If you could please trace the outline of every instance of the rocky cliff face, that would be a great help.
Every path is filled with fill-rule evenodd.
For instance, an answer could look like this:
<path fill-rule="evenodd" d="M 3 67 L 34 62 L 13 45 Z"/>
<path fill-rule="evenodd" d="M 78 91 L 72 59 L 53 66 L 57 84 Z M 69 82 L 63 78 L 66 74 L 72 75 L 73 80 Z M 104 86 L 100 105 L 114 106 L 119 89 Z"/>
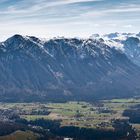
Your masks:
<path fill-rule="evenodd" d="M 97 98 L 107 98 L 127 96 L 138 95 L 140 90 L 140 68 L 122 51 L 109 46 L 104 42 L 100 39 L 79 39 L 73 38 L 69 39 L 65 38 L 57 38 L 46 41 L 42 41 L 35 37 L 30 37 L 28 36 L 24 37 L 20 35 L 15 35 L 4 42 L 0 43 L 0 101 L 44 101 L 51 100 L 55 101 L 74 100 L 93 100 Z M 126 47 L 131 48 L 128 44 L 137 44 L 137 40 L 133 42 L 130 38 L 123 42 Z M 129 54 L 128 50 L 126 48 L 127 54 Z"/>

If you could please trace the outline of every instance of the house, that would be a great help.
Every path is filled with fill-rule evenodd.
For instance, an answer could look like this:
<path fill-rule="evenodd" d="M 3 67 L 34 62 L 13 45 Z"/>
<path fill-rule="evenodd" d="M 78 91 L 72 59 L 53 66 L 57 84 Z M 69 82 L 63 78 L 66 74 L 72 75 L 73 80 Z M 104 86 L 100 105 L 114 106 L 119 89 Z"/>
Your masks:
<path fill-rule="evenodd" d="M 73 140 L 73 138 L 64 138 L 64 140 Z"/>

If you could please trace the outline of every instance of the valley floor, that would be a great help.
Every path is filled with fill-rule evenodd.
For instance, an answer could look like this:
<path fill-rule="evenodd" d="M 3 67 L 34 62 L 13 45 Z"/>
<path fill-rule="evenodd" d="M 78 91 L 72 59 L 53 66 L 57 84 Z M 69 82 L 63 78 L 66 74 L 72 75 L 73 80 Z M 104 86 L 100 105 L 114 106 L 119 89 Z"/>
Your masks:
<path fill-rule="evenodd" d="M 8 124 L 7 128 L 9 129 L 9 133 L 7 130 L 7 135 L 15 131 L 15 133 L 9 136 L 15 138 L 15 134 L 21 132 L 16 130 L 22 130 L 26 133 L 30 131 L 31 139 L 39 139 L 39 135 L 42 140 L 44 135 L 48 137 L 48 139 L 55 139 L 57 136 L 57 139 L 65 139 L 65 137 L 69 137 L 74 138 L 78 140 L 83 140 L 88 139 L 90 140 L 95 137 L 98 140 L 98 139 L 102 140 L 107 139 L 120 139 L 130 139 L 134 140 L 138 138 L 140 133 L 140 117 L 139 119 L 140 111 L 140 99 L 130 98 L 132 99 L 118 99 L 106 100 L 90 102 L 91 103 L 83 102 L 77 102 L 55 103 L 0 103 L 0 112 L 1 128 L 3 123 Z M 0 133 L 0 139 L 4 140 L 2 135 L 6 135 L 4 131 Z M 80 136 L 81 131 L 85 131 L 85 135 Z M 73 130 L 77 132 L 71 133 L 69 132 Z M 15 125 L 17 127 L 11 127 L 11 125 Z M 101 137 L 100 132 L 105 137 Z M 78 131 L 79 135 L 76 134 Z M 35 132 L 35 134 L 32 133 Z M 6 138 L 8 137 L 3 137 Z"/>

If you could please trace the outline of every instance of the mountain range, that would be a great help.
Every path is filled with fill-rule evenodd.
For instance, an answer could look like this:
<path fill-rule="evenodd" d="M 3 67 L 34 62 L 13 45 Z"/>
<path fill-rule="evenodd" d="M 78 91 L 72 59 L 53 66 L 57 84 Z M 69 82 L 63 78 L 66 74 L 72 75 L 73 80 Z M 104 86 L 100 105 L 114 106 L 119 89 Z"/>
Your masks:
<path fill-rule="evenodd" d="M 86 39 L 78 38 L 68 38 L 60 37 L 46 40 L 37 38 L 33 36 L 29 36 L 15 35 L 9 38 L 5 41 L 0 43 L 0 101 L 10 102 L 37 101 L 60 101 L 75 100 L 92 101 L 96 99 L 103 99 L 125 97 L 136 96 L 140 96 L 140 33 L 136 34 L 128 33 L 112 33 L 104 35 L 94 34 L 90 37 Z"/>

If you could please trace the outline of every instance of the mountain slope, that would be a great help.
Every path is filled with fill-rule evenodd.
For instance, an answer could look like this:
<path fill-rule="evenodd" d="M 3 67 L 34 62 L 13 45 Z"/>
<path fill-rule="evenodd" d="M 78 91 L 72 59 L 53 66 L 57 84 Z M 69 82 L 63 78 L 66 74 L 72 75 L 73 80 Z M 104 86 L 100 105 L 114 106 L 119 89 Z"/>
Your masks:
<path fill-rule="evenodd" d="M 139 84 L 140 80 L 140 68 L 134 64 L 127 58 L 125 54 L 120 51 L 110 47 L 100 41 L 92 39 L 79 39 L 73 38 L 69 39 L 63 38 L 57 38 L 46 41 L 42 41 L 35 37 L 24 37 L 20 35 L 15 35 L 0 44 L 0 100 L 3 101 L 53 101 L 76 100 L 93 100 L 96 98 L 110 98 L 115 97 L 137 95 L 140 90 Z"/>
<path fill-rule="evenodd" d="M 102 42 L 103 42 L 111 47 L 115 47 L 115 48 L 120 50 L 123 51 L 130 60 L 137 65 L 140 66 L 140 33 L 137 34 L 133 33 L 109 33 L 111 34 L 106 34 L 101 36 L 98 34 L 94 34 L 90 37 L 92 38 L 96 38 L 98 40 L 102 40 Z"/>

